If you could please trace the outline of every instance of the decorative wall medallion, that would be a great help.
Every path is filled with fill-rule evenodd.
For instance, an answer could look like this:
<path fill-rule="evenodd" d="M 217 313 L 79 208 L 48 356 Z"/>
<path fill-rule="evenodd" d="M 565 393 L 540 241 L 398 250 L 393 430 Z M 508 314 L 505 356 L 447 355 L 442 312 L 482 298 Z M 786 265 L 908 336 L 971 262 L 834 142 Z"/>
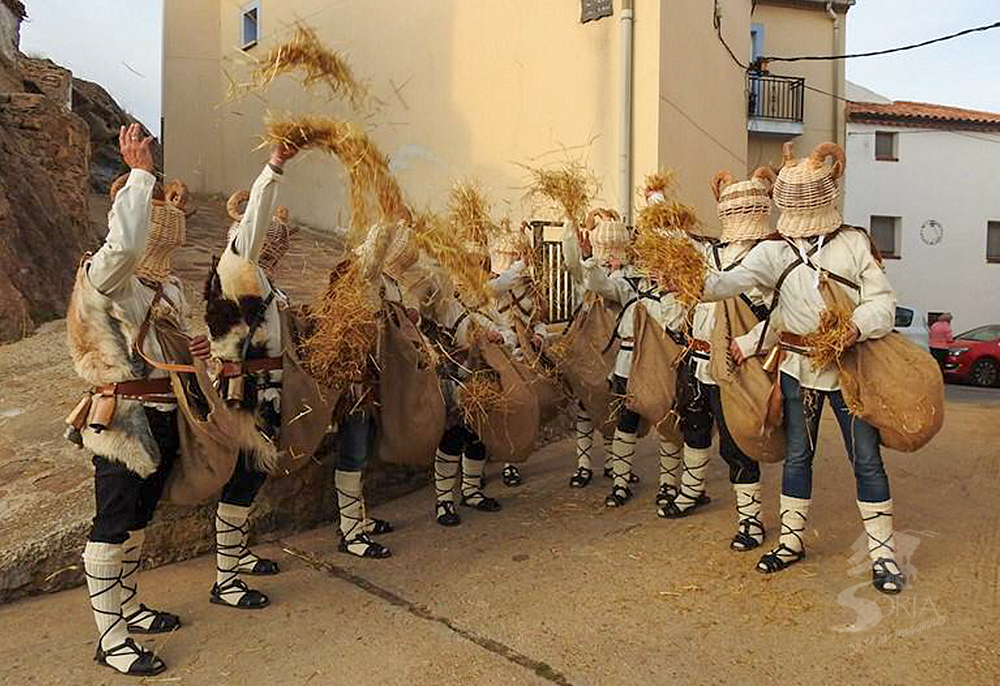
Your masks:
<path fill-rule="evenodd" d="M 920 236 L 923 242 L 928 245 L 936 245 L 942 240 L 943 234 L 943 227 L 937 220 L 929 219 L 922 224 L 920 230 Z"/>

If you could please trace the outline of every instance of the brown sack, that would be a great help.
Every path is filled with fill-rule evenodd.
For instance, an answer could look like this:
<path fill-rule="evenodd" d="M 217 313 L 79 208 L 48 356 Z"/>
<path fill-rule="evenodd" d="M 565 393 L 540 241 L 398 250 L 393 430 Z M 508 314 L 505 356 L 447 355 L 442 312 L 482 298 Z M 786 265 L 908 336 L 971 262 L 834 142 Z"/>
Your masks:
<path fill-rule="evenodd" d="M 305 325 L 299 313 L 289 308 L 282 308 L 280 312 L 281 331 L 283 352 L 281 401 L 281 425 L 279 433 L 280 452 L 278 474 L 288 474 L 308 463 L 330 429 L 333 411 L 338 399 L 332 390 L 322 387 L 305 370 L 298 352 L 298 342 Z"/>
<path fill-rule="evenodd" d="M 515 320 L 514 325 L 516 337 L 524 358 L 523 362 L 515 364 L 538 398 L 540 417 L 540 422 L 544 424 L 554 419 L 560 412 L 564 411 L 568 403 L 568 397 L 563 385 L 555 371 L 543 357 L 540 351 L 535 350 L 533 343 L 519 320 Z"/>
<path fill-rule="evenodd" d="M 785 434 L 780 420 L 768 421 L 769 406 L 776 380 L 764 370 L 764 358 L 760 356 L 750 357 L 738 366 L 731 362 L 729 354 L 730 343 L 736 337 L 746 334 L 758 323 L 757 318 L 741 299 L 735 298 L 717 303 L 711 341 L 710 371 L 719 386 L 725 424 L 735 443 L 745 455 L 758 462 L 777 463 L 785 458 Z"/>
<path fill-rule="evenodd" d="M 663 329 L 641 304 L 637 304 L 635 312 L 635 344 L 627 388 L 626 407 L 639 415 L 654 427 L 660 427 L 662 423 L 670 421 L 677 391 L 677 363 L 684 350 L 667 335 Z"/>
<path fill-rule="evenodd" d="M 944 419 L 944 385 L 939 366 L 930 353 L 893 331 L 885 337 L 861 342 L 845 352 L 840 359 L 840 383 L 845 402 L 851 413 L 878 429 L 882 445 L 895 450 L 913 452 L 925 446 L 941 429 Z M 843 288 L 827 279 L 822 282 L 824 300 L 828 303 L 853 311 L 855 306 Z"/>
<path fill-rule="evenodd" d="M 503 398 L 502 407 L 490 408 L 486 417 L 478 418 L 472 427 L 486 447 L 491 458 L 503 462 L 518 463 L 526 461 L 532 452 L 538 431 L 540 414 L 537 397 L 510 359 L 509 353 L 503 348 L 495 344 L 482 342 L 471 353 L 470 358 L 479 357 L 485 365 L 498 374 Z"/>
<path fill-rule="evenodd" d="M 423 467 L 431 465 L 445 427 L 446 410 L 432 350 L 401 307 L 394 306 L 386 313 L 381 338 L 379 360 L 381 384 L 378 420 L 377 455 L 385 462 Z"/>
<path fill-rule="evenodd" d="M 561 373 L 575 397 L 585 408 L 597 429 L 607 438 L 613 437 L 615 426 L 615 417 L 611 414 L 615 404 L 609 381 L 620 344 L 616 337 L 609 349 L 608 344 L 614 334 L 614 320 L 601 299 L 597 297 L 591 297 L 589 302 L 584 304 L 565 335 L 565 354 L 559 365 Z"/>

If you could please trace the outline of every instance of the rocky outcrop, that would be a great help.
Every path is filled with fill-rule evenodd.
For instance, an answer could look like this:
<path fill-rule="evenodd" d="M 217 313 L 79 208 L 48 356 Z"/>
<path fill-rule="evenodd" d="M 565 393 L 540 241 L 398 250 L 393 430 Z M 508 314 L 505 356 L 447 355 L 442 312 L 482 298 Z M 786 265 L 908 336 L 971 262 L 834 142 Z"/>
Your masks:
<path fill-rule="evenodd" d="M 72 83 L 72 111 L 84 119 L 88 127 L 91 147 L 90 185 L 95 192 L 106 193 L 115 178 L 126 171 L 118 149 L 118 136 L 120 126 L 137 122 L 137 120 L 122 109 L 103 87 L 95 83 L 74 77 Z M 162 169 L 162 149 L 157 141 L 153 146 L 154 163 L 157 169 Z"/>

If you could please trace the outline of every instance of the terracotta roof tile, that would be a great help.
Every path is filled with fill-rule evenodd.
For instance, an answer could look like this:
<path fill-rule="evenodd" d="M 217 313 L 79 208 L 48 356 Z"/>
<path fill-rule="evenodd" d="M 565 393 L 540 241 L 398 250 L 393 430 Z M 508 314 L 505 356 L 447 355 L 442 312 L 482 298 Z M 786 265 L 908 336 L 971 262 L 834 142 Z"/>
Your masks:
<path fill-rule="evenodd" d="M 977 130 L 990 129 L 1000 130 L 1000 113 L 973 110 L 934 104 L 906 101 L 896 101 L 891 103 L 848 102 L 846 106 L 847 117 L 849 121 L 860 123 L 871 123 L 892 126 L 911 126 L 916 125 L 935 128 L 964 128 Z"/>

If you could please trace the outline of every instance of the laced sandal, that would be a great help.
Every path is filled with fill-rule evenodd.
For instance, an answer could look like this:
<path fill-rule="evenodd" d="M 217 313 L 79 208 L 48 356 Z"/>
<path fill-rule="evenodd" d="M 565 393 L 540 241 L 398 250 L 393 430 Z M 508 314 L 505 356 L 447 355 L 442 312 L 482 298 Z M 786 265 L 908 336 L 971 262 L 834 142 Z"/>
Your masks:
<path fill-rule="evenodd" d="M 383 535 L 391 533 L 395 531 L 394 526 L 386 520 L 375 518 L 369 518 L 365 524 L 365 533 L 369 535 Z"/>
<path fill-rule="evenodd" d="M 640 477 L 634 472 L 630 472 L 628 479 L 628 483 L 632 485 L 637 484 L 641 481 Z M 613 469 L 610 467 L 604 467 L 603 474 L 604 478 L 609 479 L 613 479 L 614 477 Z"/>
<path fill-rule="evenodd" d="M 461 519 L 456 510 L 454 503 L 450 501 L 438 501 L 436 507 L 436 520 L 439 525 L 447 527 L 452 527 L 457 526 L 461 523 Z"/>
<path fill-rule="evenodd" d="M 149 609 L 142 603 L 137 610 L 124 618 L 130 634 L 158 634 L 171 632 L 181 627 L 181 619 L 176 615 L 171 613 Z"/>
<path fill-rule="evenodd" d="M 511 465 L 506 465 L 502 471 L 502 483 L 508 487 L 516 487 L 524 483 L 518 467 Z M 483 488 L 481 484 L 479 488 Z"/>
<path fill-rule="evenodd" d="M 110 668 L 121 674 L 140 677 L 148 677 L 157 675 L 166 670 L 166 663 L 152 652 L 137 645 L 133 639 L 129 638 L 122 643 L 106 651 L 98 644 L 94 659 L 97 663 Z M 109 659 L 125 658 L 134 654 L 135 659 L 124 672 L 109 661 Z"/>
<path fill-rule="evenodd" d="M 572 488 L 584 488 L 590 484 L 593 476 L 593 471 L 586 467 L 579 467 L 569 481 L 569 486 Z"/>
<path fill-rule="evenodd" d="M 896 570 L 900 570 L 895 560 L 888 558 L 879 558 L 873 564 L 872 578 L 874 587 L 883 594 L 894 595 L 901 593 L 905 587 L 906 581 L 905 575 L 900 571 L 892 572 L 888 565 L 892 565 Z"/>
<path fill-rule="evenodd" d="M 731 541 L 730 548 L 738 552 L 746 552 L 754 549 L 762 545 L 765 535 L 765 530 L 761 522 L 755 518 L 748 518 L 740 521 L 738 530 Z"/>
<path fill-rule="evenodd" d="M 375 541 L 366 533 L 361 533 L 349 540 L 341 539 L 338 547 L 339 551 L 363 558 L 374 559 L 384 559 L 391 557 L 392 553 L 389 548 Z"/>
<path fill-rule="evenodd" d="M 771 574 L 779 572 L 804 559 L 806 556 L 804 549 L 797 551 L 792 549 L 783 543 L 779 543 L 778 547 L 767 553 L 761 557 L 756 567 L 757 571 L 764 574 Z"/>
<path fill-rule="evenodd" d="M 468 494 L 463 494 L 461 502 L 462 506 L 472 508 L 484 512 L 496 512 L 502 509 L 501 504 L 495 499 L 487 496 L 481 491 L 475 491 Z"/>
<path fill-rule="evenodd" d="M 253 576 L 270 576 L 277 575 L 280 571 L 279 565 L 275 561 L 260 557 L 248 549 L 246 549 L 246 553 L 241 557 L 240 561 L 235 570 L 237 573 Z"/>
<path fill-rule="evenodd" d="M 223 584 L 215 583 L 212 588 L 210 598 L 211 603 L 233 608 L 251 610 L 263 609 L 270 604 L 269 598 L 264 594 L 254 589 L 250 589 L 244 581 L 236 577 Z"/>
<path fill-rule="evenodd" d="M 665 483 L 660 485 L 660 486 L 655 499 L 655 503 L 658 508 L 666 506 L 670 502 L 674 500 L 679 494 L 678 487 L 668 483 Z"/>
<path fill-rule="evenodd" d="M 632 491 L 626 487 L 615 485 L 610 494 L 605 498 L 605 507 L 623 507 L 633 496 Z"/>
<path fill-rule="evenodd" d="M 671 498 L 658 508 L 657 513 L 660 518 L 674 519 L 686 517 L 702 507 L 710 503 L 712 499 L 706 494 L 702 493 L 694 500 L 693 504 L 685 509 L 681 509 L 677 503 L 675 498 Z"/>

